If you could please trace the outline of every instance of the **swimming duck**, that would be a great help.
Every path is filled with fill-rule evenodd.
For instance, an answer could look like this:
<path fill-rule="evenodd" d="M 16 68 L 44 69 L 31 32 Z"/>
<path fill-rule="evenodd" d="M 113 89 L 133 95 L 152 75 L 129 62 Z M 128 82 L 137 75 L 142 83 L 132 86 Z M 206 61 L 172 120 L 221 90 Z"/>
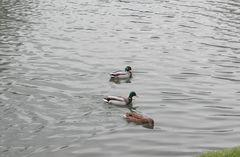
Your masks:
<path fill-rule="evenodd" d="M 103 101 L 109 104 L 117 105 L 122 106 L 126 106 L 131 104 L 132 102 L 132 98 L 135 96 L 137 96 L 135 92 L 133 91 L 131 92 L 130 93 L 128 97 L 116 96 L 108 96 L 103 99 Z"/>
<path fill-rule="evenodd" d="M 154 125 L 154 120 L 148 117 L 142 115 L 142 114 L 135 112 L 129 112 L 124 115 L 124 116 L 128 122 L 133 122 L 137 124 L 142 125 L 145 127 L 153 129 Z"/>
<path fill-rule="evenodd" d="M 117 71 L 110 73 L 110 77 L 116 79 L 128 79 L 132 77 L 132 70 L 131 72 L 132 68 L 129 66 L 128 65 L 125 69 L 125 71 Z"/>

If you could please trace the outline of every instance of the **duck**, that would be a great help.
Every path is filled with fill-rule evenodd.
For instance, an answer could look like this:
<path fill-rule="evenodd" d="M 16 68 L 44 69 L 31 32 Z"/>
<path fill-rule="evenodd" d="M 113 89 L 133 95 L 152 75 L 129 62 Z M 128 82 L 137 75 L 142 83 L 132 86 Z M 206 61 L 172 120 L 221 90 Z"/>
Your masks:
<path fill-rule="evenodd" d="M 132 68 L 130 66 L 126 66 L 125 71 L 121 71 L 121 70 L 110 73 L 111 80 L 112 79 L 127 79 L 132 78 Z"/>
<path fill-rule="evenodd" d="M 128 97 L 118 96 L 107 96 L 103 98 L 103 101 L 109 104 L 121 106 L 128 106 L 132 104 L 132 100 L 134 96 L 137 96 L 136 92 L 132 91 L 132 93 L 131 91 Z"/>
<path fill-rule="evenodd" d="M 139 113 L 135 112 L 127 112 L 124 116 L 124 117 L 127 121 L 128 122 L 132 122 L 139 125 L 143 125 L 145 127 L 153 129 L 154 127 L 154 120 Z"/>

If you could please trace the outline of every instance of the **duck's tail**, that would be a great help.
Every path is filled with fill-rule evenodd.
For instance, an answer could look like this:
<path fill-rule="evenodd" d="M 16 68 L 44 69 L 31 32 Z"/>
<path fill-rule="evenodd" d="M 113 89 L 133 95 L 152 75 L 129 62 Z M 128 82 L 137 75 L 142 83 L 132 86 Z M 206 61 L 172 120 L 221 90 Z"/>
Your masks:
<path fill-rule="evenodd" d="M 109 103 L 109 99 L 107 98 L 103 98 L 103 100 L 105 103 Z"/>
<path fill-rule="evenodd" d="M 110 75 L 111 78 L 117 78 L 118 76 L 118 74 L 112 73 Z"/>

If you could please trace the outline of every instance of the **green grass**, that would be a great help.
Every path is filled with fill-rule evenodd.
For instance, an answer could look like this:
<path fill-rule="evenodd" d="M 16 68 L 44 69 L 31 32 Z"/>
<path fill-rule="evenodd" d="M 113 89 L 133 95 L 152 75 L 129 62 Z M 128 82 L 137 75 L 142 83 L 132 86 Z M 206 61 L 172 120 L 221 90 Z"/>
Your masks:
<path fill-rule="evenodd" d="M 235 148 L 230 148 L 216 151 L 212 151 L 204 153 L 199 155 L 198 157 L 240 157 L 240 147 L 233 147 Z"/>

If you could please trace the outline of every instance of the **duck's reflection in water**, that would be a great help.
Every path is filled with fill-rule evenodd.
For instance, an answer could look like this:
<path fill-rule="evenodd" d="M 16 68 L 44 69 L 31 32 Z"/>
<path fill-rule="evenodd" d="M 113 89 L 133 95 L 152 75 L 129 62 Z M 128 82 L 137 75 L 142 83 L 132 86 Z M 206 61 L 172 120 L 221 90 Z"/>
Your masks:
<path fill-rule="evenodd" d="M 110 78 L 110 80 L 108 81 L 115 83 L 116 84 L 127 83 L 131 83 L 131 78 L 124 79 L 114 78 Z"/>

